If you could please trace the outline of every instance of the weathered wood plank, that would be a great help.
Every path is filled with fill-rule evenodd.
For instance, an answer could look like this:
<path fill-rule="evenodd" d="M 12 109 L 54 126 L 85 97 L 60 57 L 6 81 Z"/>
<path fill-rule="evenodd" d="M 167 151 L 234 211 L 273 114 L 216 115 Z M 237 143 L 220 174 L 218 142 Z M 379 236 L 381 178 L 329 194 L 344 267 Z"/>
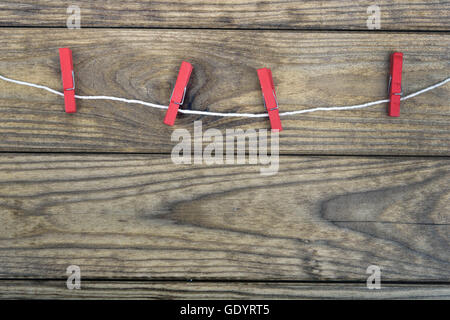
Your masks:
<path fill-rule="evenodd" d="M 225 166 L 177 166 L 166 156 L 147 155 L 29 154 L 0 154 L 0 278 L 34 278 L 53 279 L 64 278 L 67 265 L 80 265 L 83 277 L 94 279 L 179 279 L 332 280 L 365 281 L 367 266 L 376 264 L 382 268 L 382 279 L 394 281 L 448 281 L 450 277 L 449 233 L 450 211 L 449 188 L 450 162 L 445 159 L 334 157 L 282 157 L 279 174 L 269 177 L 260 176 L 258 166 L 243 165 Z"/>
<path fill-rule="evenodd" d="M 368 290 L 364 284 L 318 284 L 284 283 L 206 282 L 184 282 L 122 281 L 118 282 L 110 281 L 81 281 L 81 290 L 68 290 L 64 280 L 58 281 L 0 280 L 0 298 L 5 299 L 122 299 L 197 299 L 201 300 L 218 299 L 256 299 L 260 300 L 271 299 L 401 299 L 450 299 L 450 289 L 448 285 L 431 285 L 409 284 L 403 285 L 383 284 L 381 290 Z"/>
<path fill-rule="evenodd" d="M 81 27 L 171 27 L 194 28 L 223 28 L 334 29 L 344 30 L 355 29 L 367 30 L 368 7 L 376 3 L 381 9 L 381 30 L 450 30 L 449 7 L 449 1 L 399 0 L 395 1 L 381 0 L 376 2 L 367 0 L 362 1 L 336 0 L 297 1 L 287 0 L 277 1 L 245 0 L 208 1 L 189 0 L 175 1 L 171 0 L 151 1 L 126 0 L 122 1 L 95 1 L 81 0 L 74 3 L 81 8 Z M 65 1 L 27 0 L 16 1 L 7 0 L 0 3 L 0 26 L 52 26 L 65 27 L 68 16 L 67 7 L 72 4 Z"/>
<path fill-rule="evenodd" d="M 318 33 L 208 30 L 120 30 L 4 29 L 0 31 L 0 74 L 10 77 L 46 85 L 56 89 L 61 89 L 58 47 L 67 46 L 73 48 L 76 73 L 77 93 L 81 95 L 111 95 L 138 99 L 167 105 L 182 59 L 192 62 L 195 68 L 185 106 L 192 109 L 222 112 L 265 112 L 255 69 L 265 66 L 272 68 L 281 111 L 289 111 L 322 106 L 357 104 L 386 98 L 390 51 L 405 51 L 404 92 L 411 93 L 449 77 L 449 38 L 447 34 L 345 33 Z M 0 81 L 0 151 L 84 151 L 107 152 L 147 152 L 170 153 L 175 143 L 169 139 L 174 129 L 163 125 L 164 110 L 107 101 L 78 101 L 79 113 L 71 115 L 65 114 L 62 98 L 43 91 Z M 387 117 L 385 105 L 352 111 L 319 112 L 284 118 L 283 123 L 285 129 L 280 136 L 281 153 L 311 154 L 450 155 L 450 84 L 433 91 L 402 103 L 402 116 L 397 119 Z M 223 131 L 234 128 L 257 129 L 270 127 L 267 119 L 225 118 L 179 115 L 175 128 L 186 128 L 192 132 L 194 120 L 202 120 L 204 129 L 217 128 Z"/>

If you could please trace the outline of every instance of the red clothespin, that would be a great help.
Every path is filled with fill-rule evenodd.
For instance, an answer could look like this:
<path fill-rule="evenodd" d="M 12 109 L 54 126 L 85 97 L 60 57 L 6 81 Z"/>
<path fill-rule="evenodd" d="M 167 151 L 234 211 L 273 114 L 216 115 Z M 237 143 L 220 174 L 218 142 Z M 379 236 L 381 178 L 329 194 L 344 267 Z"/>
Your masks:
<path fill-rule="evenodd" d="M 173 92 L 171 97 L 169 106 L 165 116 L 164 123 L 170 126 L 173 126 L 178 112 L 179 106 L 183 104 L 186 92 L 187 85 L 189 81 L 193 68 L 193 67 L 190 63 L 183 61 L 180 68 L 179 72 Z"/>
<path fill-rule="evenodd" d="M 264 103 L 269 115 L 269 119 L 271 124 L 272 131 L 278 131 L 278 132 L 282 131 L 282 127 L 280 118 L 279 113 L 277 99 L 274 86 L 271 70 L 267 68 L 263 68 L 257 70 L 260 83 L 263 95 Z"/>
<path fill-rule="evenodd" d="M 60 48 L 59 50 L 62 79 L 63 85 L 65 105 L 65 113 L 76 113 L 75 92 L 75 84 L 73 67 L 72 52 L 69 48 Z"/>
<path fill-rule="evenodd" d="M 390 102 L 389 103 L 389 108 L 388 112 L 391 117 L 400 117 L 400 104 L 402 93 L 402 73 L 403 57 L 403 53 L 396 52 L 391 55 L 391 68 L 390 72 L 389 93 Z"/>

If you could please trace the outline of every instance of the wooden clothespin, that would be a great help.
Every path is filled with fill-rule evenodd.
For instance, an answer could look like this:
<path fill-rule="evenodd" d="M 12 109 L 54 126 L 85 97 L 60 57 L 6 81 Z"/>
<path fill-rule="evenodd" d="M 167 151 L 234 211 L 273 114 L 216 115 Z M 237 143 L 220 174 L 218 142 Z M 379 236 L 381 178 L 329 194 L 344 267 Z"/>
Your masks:
<path fill-rule="evenodd" d="M 282 131 L 282 127 L 280 118 L 279 113 L 277 99 L 274 86 L 271 70 L 267 68 L 263 68 L 257 70 L 258 75 L 263 95 L 264 104 L 268 112 L 272 131 L 276 131 L 278 132 Z"/>
<path fill-rule="evenodd" d="M 165 116 L 164 123 L 170 126 L 173 126 L 178 112 L 179 106 L 183 105 L 186 92 L 187 85 L 189 81 L 193 68 L 193 67 L 190 63 L 183 61 L 180 68 L 179 72 L 173 92 L 171 97 L 169 106 Z"/>
<path fill-rule="evenodd" d="M 60 62 L 62 78 L 64 94 L 65 108 L 65 113 L 76 113 L 75 92 L 75 85 L 73 65 L 72 55 L 72 51 L 68 48 L 60 48 L 59 50 L 60 58 Z"/>
<path fill-rule="evenodd" d="M 391 65 L 389 87 L 389 99 L 390 99 L 388 112 L 389 116 L 394 117 L 400 117 L 400 105 L 402 93 L 402 75 L 403 57 L 403 53 L 399 52 L 396 52 L 391 55 Z"/>

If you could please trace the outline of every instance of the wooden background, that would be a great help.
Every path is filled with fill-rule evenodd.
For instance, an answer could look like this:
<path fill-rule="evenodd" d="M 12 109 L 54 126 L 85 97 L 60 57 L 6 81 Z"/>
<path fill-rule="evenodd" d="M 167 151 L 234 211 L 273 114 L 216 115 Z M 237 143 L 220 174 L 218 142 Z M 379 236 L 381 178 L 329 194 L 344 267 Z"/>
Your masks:
<path fill-rule="evenodd" d="M 280 135 L 280 172 L 272 177 L 261 176 L 257 165 L 173 165 L 170 156 L 173 145 L 169 138 L 175 127 L 193 131 L 193 121 L 202 120 L 204 128 L 268 129 L 268 119 L 224 118 L 179 115 L 174 128 L 163 125 L 164 111 L 109 101 L 77 101 L 78 113 L 66 115 L 62 98 L 39 90 L 0 81 L 0 297 L 5 298 L 380 298 L 450 298 L 450 122 L 449 85 L 402 103 L 402 115 L 397 119 L 386 116 L 386 104 L 356 111 L 320 112 L 283 118 L 284 131 Z M 73 49 L 77 95 L 113 95 L 167 105 L 182 59 L 195 65 L 184 107 L 219 112 L 264 112 L 256 68 L 271 67 L 282 112 L 324 106 L 356 104 L 386 98 L 390 52 L 404 51 L 404 93 L 411 93 L 447 78 L 450 74 L 449 61 L 450 1 L 377 1 L 381 9 L 381 30 L 367 30 L 367 8 L 373 1 L 157 1 L 75 1 L 81 9 L 81 30 L 66 30 L 67 1 L 1 1 L 0 6 L 0 75 L 61 89 L 58 47 Z M 382 267 L 382 290 L 366 289 L 366 267 L 374 264 Z M 81 266 L 82 290 L 66 290 L 66 267 L 73 264 Z"/>

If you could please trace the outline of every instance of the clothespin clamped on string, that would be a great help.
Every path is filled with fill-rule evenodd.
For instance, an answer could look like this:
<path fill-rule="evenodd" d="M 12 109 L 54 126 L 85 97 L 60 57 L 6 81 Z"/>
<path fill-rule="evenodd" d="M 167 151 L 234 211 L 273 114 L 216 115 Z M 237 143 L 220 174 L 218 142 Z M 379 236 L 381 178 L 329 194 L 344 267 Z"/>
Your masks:
<path fill-rule="evenodd" d="M 390 71 L 389 92 L 389 99 L 390 99 L 388 112 L 389 116 L 394 117 L 400 117 L 400 105 L 402 93 L 402 75 L 403 57 L 403 53 L 399 52 L 396 52 L 391 55 L 391 67 Z"/>
<path fill-rule="evenodd" d="M 267 68 L 263 68 L 257 70 L 258 75 L 263 95 L 264 104 L 268 112 L 272 131 L 276 131 L 278 132 L 282 131 L 282 127 L 280 118 L 279 113 L 277 99 L 274 86 L 271 70 Z"/>
<path fill-rule="evenodd" d="M 186 90 L 193 68 L 193 67 L 190 63 L 183 61 L 180 68 L 179 72 L 173 92 L 171 97 L 169 106 L 164 119 L 164 123 L 170 126 L 173 126 L 178 112 L 179 107 L 184 103 L 185 93 L 186 95 Z"/>
<path fill-rule="evenodd" d="M 72 55 L 72 51 L 68 48 L 60 48 L 59 50 L 60 58 L 60 62 L 62 78 L 64 94 L 65 108 L 65 113 L 76 113 L 75 92 L 75 83 L 73 65 Z"/>

